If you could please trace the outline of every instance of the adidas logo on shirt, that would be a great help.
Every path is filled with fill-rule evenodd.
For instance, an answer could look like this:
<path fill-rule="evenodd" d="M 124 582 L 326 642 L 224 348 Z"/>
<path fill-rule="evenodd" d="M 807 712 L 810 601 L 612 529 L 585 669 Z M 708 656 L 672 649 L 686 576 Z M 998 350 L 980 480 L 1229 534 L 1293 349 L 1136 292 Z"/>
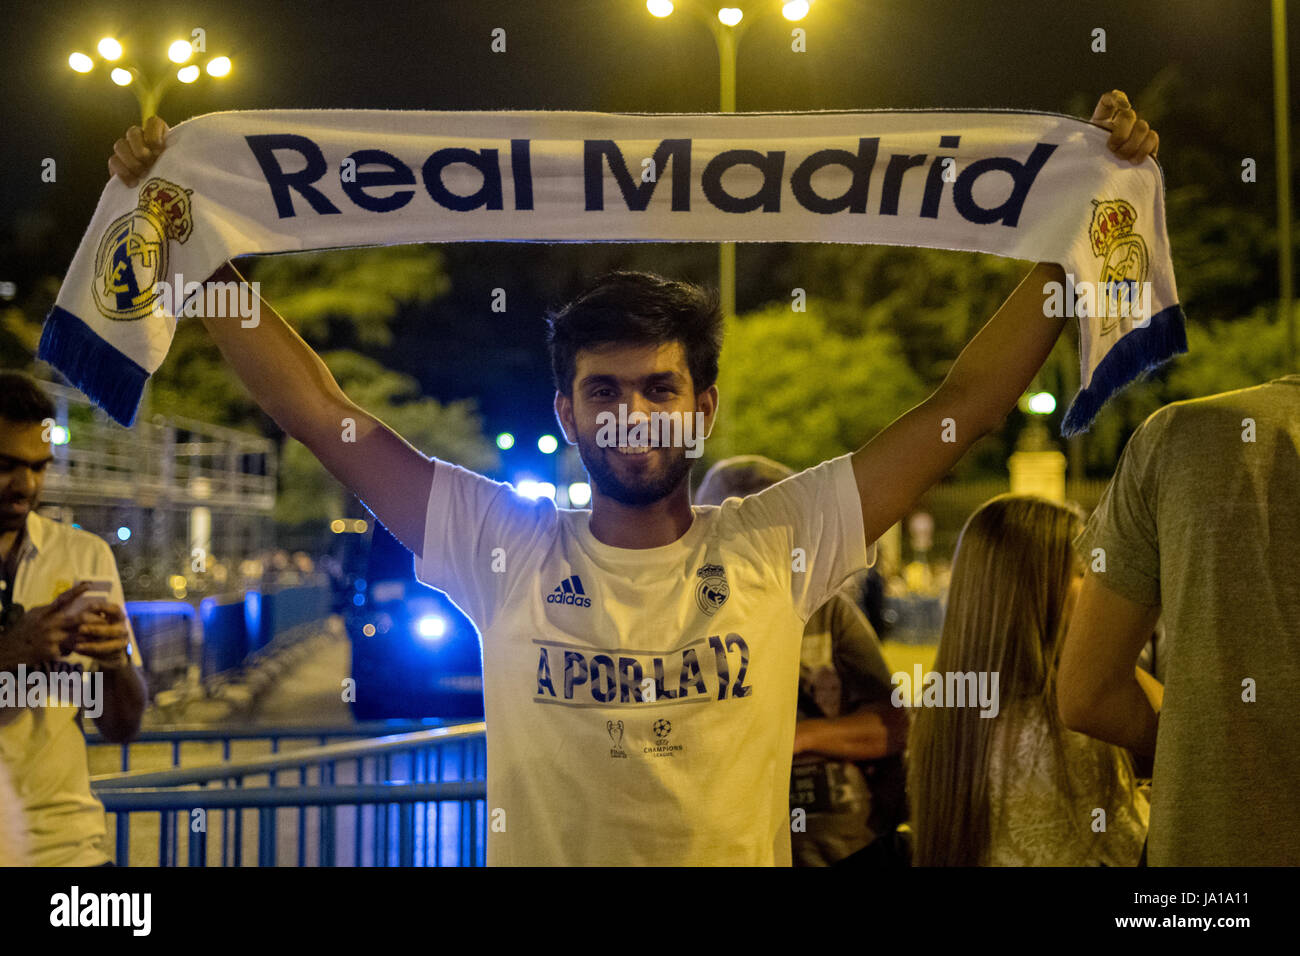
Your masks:
<path fill-rule="evenodd" d="M 547 603 L 571 605 L 578 607 L 591 607 L 591 599 L 585 596 L 585 592 L 578 575 L 572 575 L 561 582 L 546 598 Z"/>

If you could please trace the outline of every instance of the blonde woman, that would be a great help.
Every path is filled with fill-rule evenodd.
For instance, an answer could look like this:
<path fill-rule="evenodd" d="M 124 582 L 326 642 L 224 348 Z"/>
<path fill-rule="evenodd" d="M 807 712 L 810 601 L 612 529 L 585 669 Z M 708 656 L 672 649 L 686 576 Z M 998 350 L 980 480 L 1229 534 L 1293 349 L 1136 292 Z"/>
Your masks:
<path fill-rule="evenodd" d="M 921 707 L 912 728 L 908 775 L 913 815 L 914 865 L 1135 866 L 1139 861 L 1148 821 L 1149 797 L 1137 786 L 1128 752 L 1064 728 L 1056 708 L 1055 679 L 1063 629 L 1082 579 L 1082 570 L 1070 547 L 1082 527 L 1082 515 L 1073 508 L 1030 496 L 1000 495 L 983 505 L 965 523 L 953 562 L 947 608 L 934 670 L 941 674 L 967 672 L 998 674 L 999 705 L 995 717 L 982 716 L 980 707 Z"/>

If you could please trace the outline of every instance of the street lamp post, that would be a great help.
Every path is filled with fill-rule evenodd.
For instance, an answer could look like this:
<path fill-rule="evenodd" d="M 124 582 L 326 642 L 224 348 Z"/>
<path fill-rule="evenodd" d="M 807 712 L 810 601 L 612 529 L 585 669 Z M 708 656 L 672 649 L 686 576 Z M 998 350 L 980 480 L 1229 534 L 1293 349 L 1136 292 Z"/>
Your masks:
<path fill-rule="evenodd" d="M 737 53 L 741 37 L 751 21 L 740 7 L 721 7 L 711 16 L 704 0 L 683 0 L 681 7 L 706 23 L 714 39 L 719 59 L 719 112 L 733 114 L 736 110 L 736 69 Z M 726 317 L 735 315 L 735 287 L 736 253 L 734 242 L 719 243 L 719 289 L 721 310 Z M 797 0 L 782 5 L 782 12 L 787 20 L 796 21 L 803 19 L 809 11 L 810 3 L 805 0 Z M 671 0 L 647 0 L 646 5 L 649 12 L 657 18 L 664 18 L 675 12 L 676 6 Z"/>
<path fill-rule="evenodd" d="M 145 70 L 134 62 L 122 62 L 110 70 L 110 79 L 119 86 L 130 87 L 140 107 L 142 124 L 157 113 L 164 95 L 175 82 L 190 84 L 199 79 L 201 72 L 199 65 L 187 62 L 193 58 L 195 51 L 191 41 L 177 40 L 168 46 L 168 59 L 179 67 L 173 74 L 170 70 L 152 82 Z M 112 37 L 105 37 L 99 41 L 95 50 L 106 64 L 118 64 L 124 53 L 122 44 Z M 95 58 L 78 50 L 68 57 L 69 68 L 84 75 L 92 72 L 95 66 Z M 229 57 L 223 55 L 211 58 L 204 67 L 212 78 L 222 78 L 230 74 L 232 65 Z"/>
<path fill-rule="evenodd" d="M 1028 425 L 1022 432 L 1015 451 L 1008 460 L 1011 493 L 1038 495 L 1057 502 L 1065 501 L 1066 458 L 1054 445 L 1044 422 L 1044 417 L 1056 410 L 1055 396 L 1047 392 L 1036 392 L 1023 395 L 1019 407 L 1031 416 Z"/>
<path fill-rule="evenodd" d="M 1272 0 L 1272 24 L 1274 83 L 1274 101 L 1278 202 L 1278 223 L 1280 290 L 1280 314 L 1286 325 L 1287 359 L 1289 373 L 1300 371 L 1300 366 L 1297 362 L 1297 342 L 1293 295 L 1289 137 L 1288 72 L 1286 41 L 1286 0 Z"/>

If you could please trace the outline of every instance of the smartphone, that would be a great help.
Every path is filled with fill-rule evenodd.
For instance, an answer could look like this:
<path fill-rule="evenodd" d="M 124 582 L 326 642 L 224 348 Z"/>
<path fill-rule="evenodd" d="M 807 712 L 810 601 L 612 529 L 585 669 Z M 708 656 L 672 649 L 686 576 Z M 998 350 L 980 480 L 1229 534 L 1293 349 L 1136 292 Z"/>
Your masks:
<path fill-rule="evenodd" d="M 88 586 L 86 590 L 67 605 L 63 612 L 76 621 L 85 611 L 92 611 L 108 603 L 111 590 L 111 582 L 104 580 L 93 580 L 85 582 Z M 70 635 L 66 642 L 62 643 L 60 649 L 65 656 L 72 654 L 79 640 L 75 632 Z M 77 584 L 84 583 L 78 580 Z"/>
<path fill-rule="evenodd" d="M 86 583 L 89 588 L 66 606 L 63 612 L 73 618 L 77 618 L 84 612 L 109 603 L 109 596 L 111 589 L 111 584 L 108 580 L 99 581 L 77 582 L 77 584 Z"/>

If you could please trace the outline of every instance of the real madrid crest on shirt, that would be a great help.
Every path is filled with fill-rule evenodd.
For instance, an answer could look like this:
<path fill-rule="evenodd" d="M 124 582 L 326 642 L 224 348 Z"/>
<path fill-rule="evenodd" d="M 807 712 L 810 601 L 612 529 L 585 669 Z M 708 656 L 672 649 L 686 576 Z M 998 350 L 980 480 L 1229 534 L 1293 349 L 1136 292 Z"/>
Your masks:
<path fill-rule="evenodd" d="M 697 569 L 697 576 L 701 578 L 696 590 L 697 604 L 704 613 L 712 615 L 725 603 L 729 595 L 729 587 L 726 580 L 726 574 L 724 566 L 707 564 Z"/>
<path fill-rule="evenodd" d="M 160 178 L 152 178 L 140 188 L 138 207 L 113 222 L 105 232 L 97 248 L 92 289 L 96 306 L 105 317 L 119 321 L 138 320 L 153 312 L 159 296 L 156 285 L 166 275 L 169 240 L 174 239 L 183 244 L 189 237 L 193 228 L 189 196 L 194 192 Z"/>

